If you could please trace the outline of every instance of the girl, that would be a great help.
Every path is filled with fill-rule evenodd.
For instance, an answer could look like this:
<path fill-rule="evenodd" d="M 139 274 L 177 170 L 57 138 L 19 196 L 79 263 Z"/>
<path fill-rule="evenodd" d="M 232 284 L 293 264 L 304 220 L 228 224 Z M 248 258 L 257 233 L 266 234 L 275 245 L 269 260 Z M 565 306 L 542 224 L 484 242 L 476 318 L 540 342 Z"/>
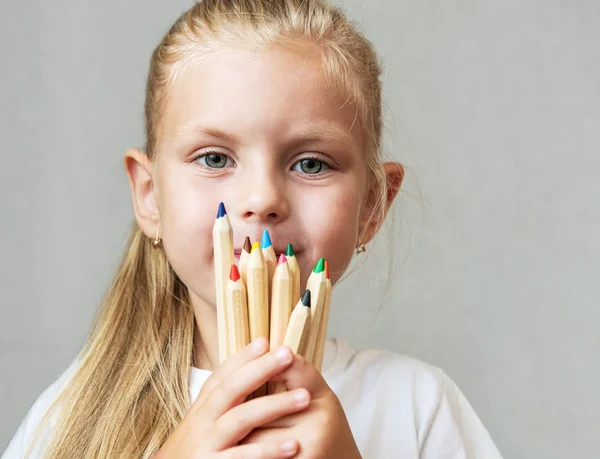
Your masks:
<path fill-rule="evenodd" d="M 269 352 L 267 341 L 259 339 L 218 366 L 217 334 L 211 234 L 218 202 L 224 202 L 234 229 L 234 242 L 238 256 L 246 235 L 255 240 L 268 228 L 278 253 L 291 241 L 301 269 L 301 285 L 305 285 L 316 259 L 327 258 L 335 285 L 349 264 L 356 247 L 362 248 L 376 235 L 405 175 L 401 164 L 381 161 L 382 130 L 380 68 L 371 44 L 350 24 L 340 10 L 316 0 L 203 0 L 178 19 L 152 54 L 146 92 L 146 150 L 128 149 L 124 162 L 131 189 L 135 220 L 124 259 L 100 309 L 85 346 L 70 368 L 37 400 L 3 457 L 97 458 L 357 458 L 500 458 L 490 437 L 455 384 L 440 370 L 408 358 L 386 352 L 350 350 L 344 342 L 333 340 L 327 344 L 322 374 L 284 346 Z M 246 401 L 247 396 L 268 381 L 284 382 L 289 391 Z"/>

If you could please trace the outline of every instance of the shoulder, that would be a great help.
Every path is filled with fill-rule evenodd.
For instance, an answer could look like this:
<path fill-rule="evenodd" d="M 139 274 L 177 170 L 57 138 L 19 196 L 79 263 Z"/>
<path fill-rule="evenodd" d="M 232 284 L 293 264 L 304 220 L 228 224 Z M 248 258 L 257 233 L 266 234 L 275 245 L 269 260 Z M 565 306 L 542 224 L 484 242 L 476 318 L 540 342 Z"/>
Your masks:
<path fill-rule="evenodd" d="M 324 367 L 323 376 L 340 399 L 348 400 L 360 396 L 362 400 L 371 399 L 376 403 L 402 407 L 403 411 L 411 414 L 417 424 L 424 426 L 430 424 L 444 393 L 453 384 L 449 384 L 450 378 L 439 368 L 415 358 L 385 350 L 370 349 L 362 350 L 352 349 L 345 340 L 333 339 L 327 342 L 325 358 L 328 366 Z"/>
<path fill-rule="evenodd" d="M 389 351 L 372 349 L 364 350 L 354 350 L 345 341 L 338 339 L 332 339 L 327 342 L 325 358 L 327 365 L 324 369 L 323 374 L 325 378 L 334 385 L 343 386 L 349 382 L 357 382 L 365 388 L 371 390 L 375 387 L 382 389 L 384 394 L 387 390 L 402 395 L 410 394 L 411 398 L 417 398 L 425 404 L 437 404 L 449 378 L 441 369 L 427 363 L 411 357 Z"/>
<path fill-rule="evenodd" d="M 48 387 L 41 393 L 32 405 L 9 444 L 1 459 L 7 459 L 20 458 L 24 457 L 38 425 L 46 412 L 51 406 L 71 379 L 77 368 L 79 360 L 75 359 L 63 373 Z M 52 430 L 54 417 L 41 433 L 31 457 L 40 457 L 43 448 L 49 440 Z"/>
<path fill-rule="evenodd" d="M 334 339 L 327 342 L 323 376 L 339 398 L 351 423 L 355 426 L 357 436 L 368 443 L 376 437 L 380 444 L 397 442 L 396 447 L 404 450 L 408 456 L 415 455 L 421 458 L 435 457 L 496 459 L 501 457 L 487 431 L 463 394 L 451 378 L 440 368 L 411 357 L 385 350 L 353 350 L 343 340 Z M 384 452 L 378 452 L 379 457 L 386 457 Z M 371 425 L 378 427 L 371 429 Z"/>

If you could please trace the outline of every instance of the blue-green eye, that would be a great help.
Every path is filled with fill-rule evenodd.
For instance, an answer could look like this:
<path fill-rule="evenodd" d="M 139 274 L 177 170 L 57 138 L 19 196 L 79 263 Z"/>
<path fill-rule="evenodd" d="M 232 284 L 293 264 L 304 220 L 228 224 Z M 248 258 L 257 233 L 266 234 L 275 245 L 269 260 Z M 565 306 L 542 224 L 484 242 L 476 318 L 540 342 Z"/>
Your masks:
<path fill-rule="evenodd" d="M 303 174 L 314 175 L 318 174 L 324 170 L 325 170 L 329 167 L 325 163 L 315 158 L 306 158 L 299 161 L 294 165 L 293 170 L 303 173 Z"/>
<path fill-rule="evenodd" d="M 209 152 L 198 157 L 195 161 L 208 168 L 215 169 L 221 169 L 231 165 L 232 160 L 227 155 L 213 152 Z"/>

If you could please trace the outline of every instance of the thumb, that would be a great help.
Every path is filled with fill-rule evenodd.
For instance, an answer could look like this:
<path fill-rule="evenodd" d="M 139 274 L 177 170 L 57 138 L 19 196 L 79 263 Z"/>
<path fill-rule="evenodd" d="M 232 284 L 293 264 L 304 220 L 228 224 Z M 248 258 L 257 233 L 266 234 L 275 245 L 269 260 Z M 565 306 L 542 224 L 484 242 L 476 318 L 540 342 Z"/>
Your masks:
<path fill-rule="evenodd" d="M 330 390 L 322 376 L 311 363 L 308 362 L 304 356 L 294 354 L 293 362 L 289 367 L 277 375 L 270 379 L 271 382 L 284 383 L 288 390 L 292 390 L 300 388 L 304 388 L 308 390 L 314 398 L 321 393 Z"/>

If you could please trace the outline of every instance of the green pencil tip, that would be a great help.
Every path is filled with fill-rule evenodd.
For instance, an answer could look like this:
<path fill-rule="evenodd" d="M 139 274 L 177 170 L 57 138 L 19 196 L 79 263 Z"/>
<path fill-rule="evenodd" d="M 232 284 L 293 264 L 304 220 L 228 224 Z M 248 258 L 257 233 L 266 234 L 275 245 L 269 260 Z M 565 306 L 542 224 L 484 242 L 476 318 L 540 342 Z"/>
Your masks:
<path fill-rule="evenodd" d="M 324 271 L 324 262 L 325 262 L 324 258 L 320 258 L 313 270 L 314 273 L 320 273 Z"/>
<path fill-rule="evenodd" d="M 285 254 L 288 258 L 289 257 L 295 256 L 292 244 L 290 243 L 288 243 Z"/>

